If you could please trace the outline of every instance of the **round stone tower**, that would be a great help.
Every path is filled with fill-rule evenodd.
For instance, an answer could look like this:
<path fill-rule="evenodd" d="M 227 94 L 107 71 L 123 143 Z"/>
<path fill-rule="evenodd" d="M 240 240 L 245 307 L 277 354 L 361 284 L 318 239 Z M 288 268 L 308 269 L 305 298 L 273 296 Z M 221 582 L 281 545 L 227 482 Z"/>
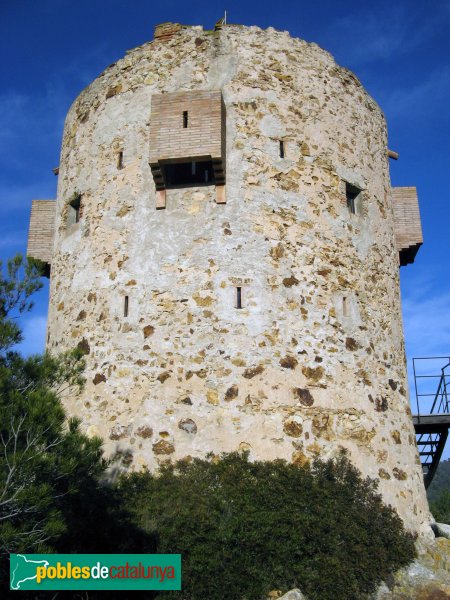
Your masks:
<path fill-rule="evenodd" d="M 80 416 L 88 433 L 103 436 L 107 453 L 117 452 L 131 469 L 154 468 L 166 460 L 246 449 L 254 459 L 283 458 L 303 465 L 316 457 L 332 457 L 343 447 L 363 474 L 379 479 L 384 500 L 394 506 L 411 529 L 425 531 L 429 516 L 408 401 L 399 289 L 399 255 L 389 173 L 386 124 L 382 112 L 355 76 L 317 46 L 272 29 L 226 25 L 215 30 L 166 24 L 156 29 L 154 40 L 135 49 L 107 69 L 77 97 L 66 118 L 60 166 L 51 273 L 48 349 L 56 352 L 79 345 L 87 355 L 86 387 L 82 394 L 66 397 L 68 413 Z"/>

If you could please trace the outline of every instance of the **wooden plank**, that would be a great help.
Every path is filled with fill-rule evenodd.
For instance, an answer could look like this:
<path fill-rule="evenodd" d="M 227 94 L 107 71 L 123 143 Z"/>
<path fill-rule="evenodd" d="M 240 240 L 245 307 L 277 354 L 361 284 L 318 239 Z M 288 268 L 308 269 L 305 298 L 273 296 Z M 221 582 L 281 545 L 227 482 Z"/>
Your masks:
<path fill-rule="evenodd" d="M 156 191 L 156 209 L 165 209 L 166 207 L 166 190 L 164 189 L 165 190 L 160 190 Z"/>
<path fill-rule="evenodd" d="M 219 204 L 225 204 L 226 202 L 226 192 L 225 185 L 217 185 L 216 187 L 215 185 L 216 197 L 216 203 Z"/>

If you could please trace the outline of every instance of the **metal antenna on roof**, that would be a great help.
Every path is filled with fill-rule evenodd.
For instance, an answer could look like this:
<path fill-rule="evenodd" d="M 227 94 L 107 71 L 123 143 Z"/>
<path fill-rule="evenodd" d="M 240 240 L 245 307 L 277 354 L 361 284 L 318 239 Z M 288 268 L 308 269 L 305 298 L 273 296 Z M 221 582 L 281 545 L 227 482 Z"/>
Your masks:
<path fill-rule="evenodd" d="M 216 31 L 221 29 L 222 27 L 222 25 L 226 24 L 227 13 L 225 10 L 225 15 L 218 20 L 215 25 L 215 29 Z"/>

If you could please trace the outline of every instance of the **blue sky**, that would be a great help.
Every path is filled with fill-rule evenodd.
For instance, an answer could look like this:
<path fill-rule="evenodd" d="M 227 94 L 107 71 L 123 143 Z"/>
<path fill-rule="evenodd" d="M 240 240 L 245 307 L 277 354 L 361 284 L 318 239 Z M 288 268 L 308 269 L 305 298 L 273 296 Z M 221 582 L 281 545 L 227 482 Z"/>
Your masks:
<path fill-rule="evenodd" d="M 0 0 L 0 52 L 1 56 L 0 123 L 0 256 L 3 260 L 17 252 L 25 252 L 31 199 L 55 198 L 57 181 L 51 169 L 58 165 L 64 116 L 73 100 L 104 68 L 124 55 L 125 51 L 151 39 L 155 24 L 168 21 L 202 25 L 210 29 L 227 8 L 229 22 L 288 30 L 293 35 L 319 44 L 334 55 L 338 63 L 354 71 L 385 112 L 389 129 L 389 147 L 401 154 L 398 162 L 391 161 L 392 185 L 415 185 L 418 189 L 422 218 L 424 241 L 414 264 L 400 269 L 408 361 L 414 356 L 447 355 L 450 351 L 450 203 L 449 199 L 450 181 L 450 0 L 427 3 L 422 0 L 334 1 L 257 1 L 196 2 L 137 0 Z M 25 337 L 22 349 L 26 353 L 43 351 L 48 292 L 47 287 L 37 295 L 35 309 L 22 321 Z"/>

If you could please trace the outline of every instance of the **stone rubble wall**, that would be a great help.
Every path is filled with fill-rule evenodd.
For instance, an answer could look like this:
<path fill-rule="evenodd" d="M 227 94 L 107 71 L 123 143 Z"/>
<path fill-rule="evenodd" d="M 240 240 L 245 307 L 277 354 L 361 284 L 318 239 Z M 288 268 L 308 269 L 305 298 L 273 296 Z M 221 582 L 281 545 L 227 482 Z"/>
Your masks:
<path fill-rule="evenodd" d="M 103 436 L 107 453 L 121 452 L 123 464 L 131 469 L 156 468 L 167 460 L 247 449 L 253 458 L 268 459 L 279 457 L 302 464 L 346 449 L 355 465 L 366 475 L 379 479 L 383 498 L 397 509 L 409 528 L 427 534 L 429 517 L 408 400 L 399 291 L 398 256 L 395 244 L 385 120 L 379 108 L 352 73 L 338 66 L 329 54 L 317 46 L 272 29 L 228 25 L 213 33 L 198 27 L 181 27 L 133 50 L 101 74 L 73 103 L 66 120 L 60 166 L 47 347 L 55 352 L 78 345 L 87 352 L 87 387 L 81 396 L 67 396 L 67 411 L 80 416 L 88 433 Z M 226 108 L 227 205 L 215 204 L 214 186 L 168 190 L 166 210 L 155 210 L 155 189 L 149 165 L 149 122 L 153 95 L 184 90 L 221 90 Z M 81 193 L 84 213 L 78 225 L 66 228 L 67 200 Z M 346 204 L 345 181 L 361 189 L 356 215 L 350 214 Z M 235 309 L 236 286 L 242 287 L 242 310 Z M 279 158 L 279 140 L 285 141 L 285 158 Z M 117 169 L 117 151 L 123 151 L 123 168 Z M 125 295 L 129 303 L 129 316 L 124 318 Z"/>

